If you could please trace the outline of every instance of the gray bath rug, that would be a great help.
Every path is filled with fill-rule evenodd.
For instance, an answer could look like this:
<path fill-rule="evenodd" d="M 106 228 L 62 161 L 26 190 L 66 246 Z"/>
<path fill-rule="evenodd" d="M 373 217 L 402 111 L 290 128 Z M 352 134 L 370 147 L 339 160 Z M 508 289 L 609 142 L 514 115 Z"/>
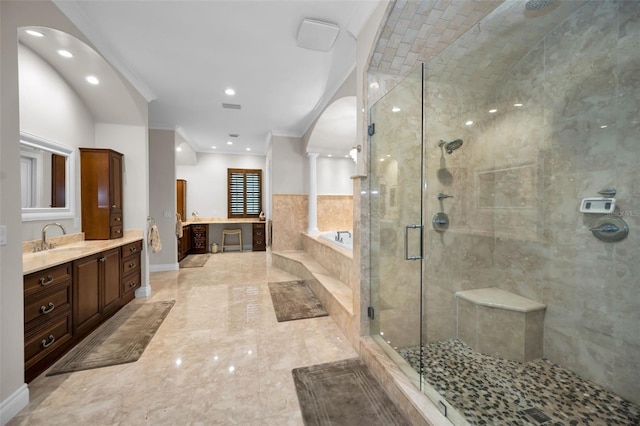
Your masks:
<path fill-rule="evenodd" d="M 179 262 L 179 268 L 192 268 L 201 267 L 205 265 L 211 255 L 212 254 L 193 254 L 189 255 Z"/>
<path fill-rule="evenodd" d="M 327 316 L 328 314 L 305 281 L 291 281 L 287 282 L 272 282 L 268 283 L 271 296 L 278 322 Z"/>
<path fill-rule="evenodd" d="M 162 302 L 146 303 L 131 303 L 125 306 L 83 340 L 52 367 L 47 376 L 133 362 L 137 361 L 163 321 L 175 303 L 175 300 Z"/>
<path fill-rule="evenodd" d="M 373 426 L 410 425 L 363 362 L 358 358 L 354 358 L 335 362 L 294 369 L 292 372 L 300 407 L 305 425 L 326 425 Z"/>

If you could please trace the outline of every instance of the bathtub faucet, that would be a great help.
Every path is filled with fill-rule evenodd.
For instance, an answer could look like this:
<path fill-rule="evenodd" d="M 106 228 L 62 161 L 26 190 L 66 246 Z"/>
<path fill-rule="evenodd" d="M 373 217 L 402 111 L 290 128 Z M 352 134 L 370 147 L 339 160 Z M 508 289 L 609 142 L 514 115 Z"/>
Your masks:
<path fill-rule="evenodd" d="M 337 231 L 336 234 L 335 241 L 342 243 L 343 243 L 343 238 L 342 240 L 341 234 L 347 234 L 350 238 L 351 236 L 351 232 L 349 231 Z"/>

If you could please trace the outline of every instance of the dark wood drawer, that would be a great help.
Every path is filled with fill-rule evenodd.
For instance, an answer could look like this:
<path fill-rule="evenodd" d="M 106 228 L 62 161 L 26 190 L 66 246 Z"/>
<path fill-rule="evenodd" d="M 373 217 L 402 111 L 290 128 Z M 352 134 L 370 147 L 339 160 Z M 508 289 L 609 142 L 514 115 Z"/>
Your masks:
<path fill-rule="evenodd" d="M 204 225 L 197 225 L 191 224 L 191 228 L 192 232 L 205 232 L 206 226 Z"/>
<path fill-rule="evenodd" d="M 46 288 L 65 281 L 71 279 L 72 275 L 72 263 L 67 263 L 65 264 L 50 268 L 45 270 L 30 274 L 24 277 L 24 293 L 25 297 L 40 291 Z"/>
<path fill-rule="evenodd" d="M 110 226 L 121 226 L 123 225 L 122 220 L 122 214 L 120 213 L 112 213 L 110 216 Z"/>
<path fill-rule="evenodd" d="M 122 259 L 122 277 L 133 272 L 140 270 L 140 263 L 141 259 L 140 255 L 135 255 Z"/>
<path fill-rule="evenodd" d="M 61 312 L 71 309 L 71 286 L 72 280 L 57 284 L 24 299 L 24 312 L 25 330 L 48 320 Z"/>
<path fill-rule="evenodd" d="M 122 282 L 122 291 L 124 295 L 130 292 L 134 291 L 141 286 L 141 274 L 138 272 L 123 277 Z"/>
<path fill-rule="evenodd" d="M 110 229 L 110 239 L 113 239 L 122 238 L 123 234 L 123 228 L 120 224 L 119 226 L 111 226 Z"/>
<path fill-rule="evenodd" d="M 46 324 L 46 326 L 37 329 L 25 337 L 25 368 L 29 368 L 30 366 L 65 344 L 72 338 L 71 329 L 71 313 L 64 314 Z"/>
<path fill-rule="evenodd" d="M 264 231 L 265 229 L 265 223 L 253 223 L 253 227 L 254 233 L 256 230 L 260 230 Z"/>
<path fill-rule="evenodd" d="M 125 258 L 129 256 L 130 255 L 135 254 L 141 252 L 143 248 L 142 245 L 142 240 L 140 240 L 122 246 L 122 257 Z"/>

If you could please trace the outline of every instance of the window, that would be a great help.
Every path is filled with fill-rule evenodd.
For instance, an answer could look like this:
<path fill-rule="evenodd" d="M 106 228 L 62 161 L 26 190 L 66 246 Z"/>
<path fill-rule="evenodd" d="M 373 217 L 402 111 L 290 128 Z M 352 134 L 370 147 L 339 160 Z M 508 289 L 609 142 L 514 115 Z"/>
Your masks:
<path fill-rule="evenodd" d="M 261 192 L 262 184 L 262 170 L 258 169 L 228 169 L 228 218 L 257 218 L 262 210 L 262 196 Z"/>

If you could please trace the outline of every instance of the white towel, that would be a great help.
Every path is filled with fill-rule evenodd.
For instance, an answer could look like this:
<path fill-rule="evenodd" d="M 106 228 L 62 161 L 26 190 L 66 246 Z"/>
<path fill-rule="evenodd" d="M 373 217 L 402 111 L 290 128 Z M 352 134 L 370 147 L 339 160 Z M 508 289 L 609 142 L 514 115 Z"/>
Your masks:
<path fill-rule="evenodd" d="M 177 220 L 176 223 L 176 234 L 177 238 L 182 238 L 183 236 L 183 229 L 182 222 L 179 220 Z"/>
<path fill-rule="evenodd" d="M 157 253 L 161 251 L 162 249 L 162 244 L 160 238 L 159 231 L 157 225 L 154 224 L 150 229 L 149 231 L 148 238 L 148 243 L 151 248 L 153 253 Z"/>

